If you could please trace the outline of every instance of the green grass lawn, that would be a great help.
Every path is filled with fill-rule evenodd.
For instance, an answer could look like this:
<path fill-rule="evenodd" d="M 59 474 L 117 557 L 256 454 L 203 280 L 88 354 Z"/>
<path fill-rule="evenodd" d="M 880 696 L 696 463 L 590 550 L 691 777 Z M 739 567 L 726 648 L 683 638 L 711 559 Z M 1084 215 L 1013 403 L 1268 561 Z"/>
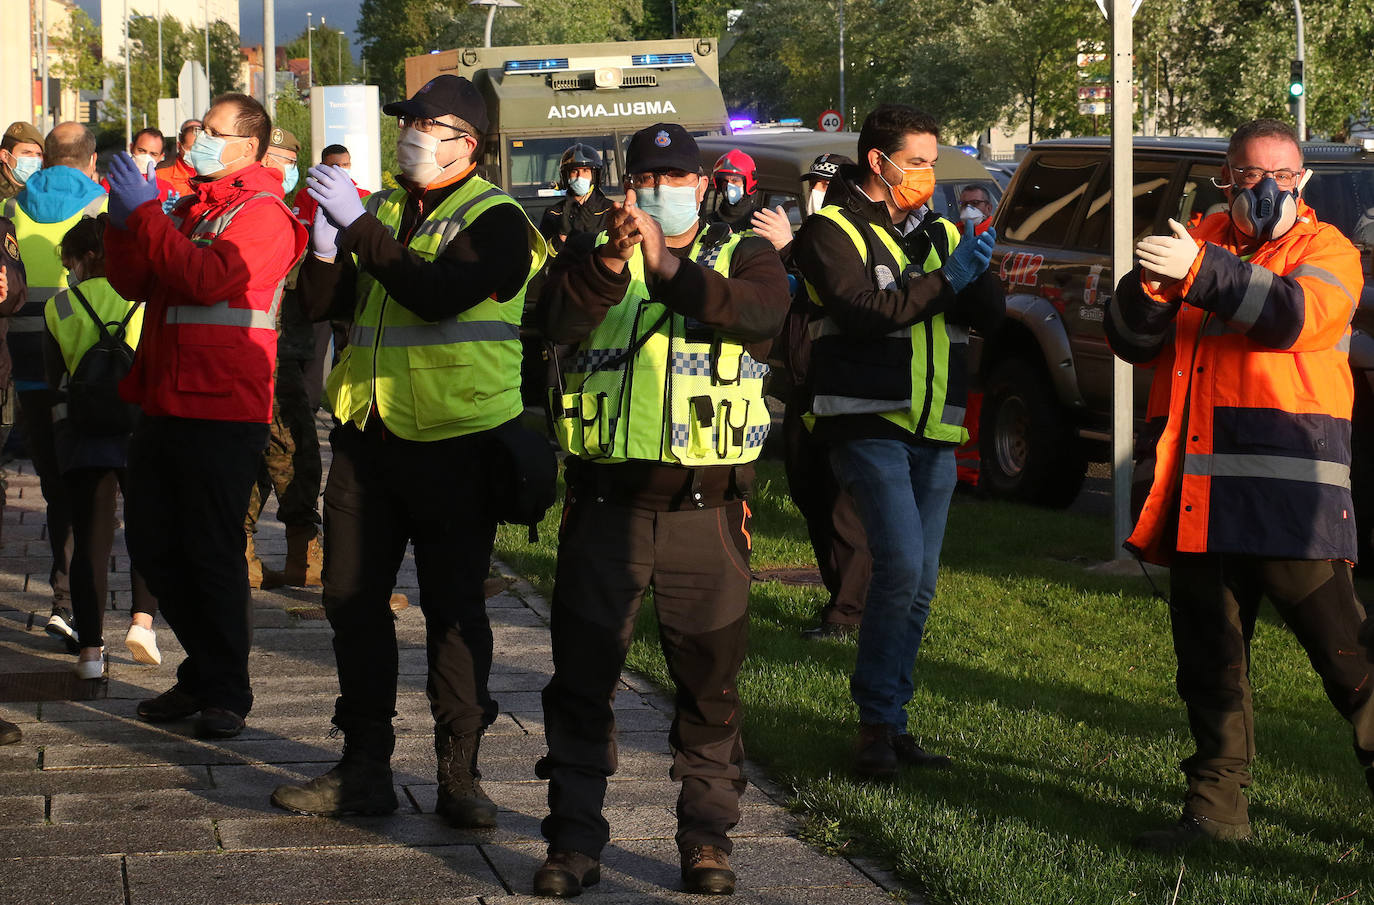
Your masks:
<path fill-rule="evenodd" d="M 857 849 L 886 861 L 934 902 L 975 904 L 1171 903 L 1183 867 L 1178 903 L 1370 903 L 1374 895 L 1374 857 L 1368 848 L 1370 795 L 1351 752 L 1349 727 L 1332 710 L 1302 650 L 1266 608 L 1253 645 L 1258 757 L 1250 798 L 1254 843 L 1171 857 L 1135 853 L 1128 844 L 1136 833 L 1177 819 L 1184 785 L 1176 763 L 1192 751 L 1183 711 L 1173 689 L 1174 662 L 1165 604 L 1152 596 L 1143 577 L 1117 578 L 1089 573 L 1084 566 L 1111 556 L 1111 525 L 1101 518 L 980 500 L 960 492 L 951 510 L 938 591 L 917 667 L 910 729 L 927 748 L 954 756 L 954 771 L 909 773 L 890 786 L 858 783 L 847 769 L 857 721 L 846 685 L 856 649 L 852 641 L 806 642 L 797 636 L 824 604 L 824 589 L 756 582 L 751 599 L 751 648 L 741 677 L 747 754 L 792 792 L 795 806 L 809 816 L 807 838 L 823 847 Z M 788 497 L 780 465 L 761 462 L 753 505 L 754 568 L 813 565 L 800 516 Z M 551 589 L 558 510 L 553 511 L 537 546 L 526 545 L 523 529 L 502 528 L 497 553 L 547 595 Z M 651 607 L 645 606 L 628 665 L 668 686 Z"/>

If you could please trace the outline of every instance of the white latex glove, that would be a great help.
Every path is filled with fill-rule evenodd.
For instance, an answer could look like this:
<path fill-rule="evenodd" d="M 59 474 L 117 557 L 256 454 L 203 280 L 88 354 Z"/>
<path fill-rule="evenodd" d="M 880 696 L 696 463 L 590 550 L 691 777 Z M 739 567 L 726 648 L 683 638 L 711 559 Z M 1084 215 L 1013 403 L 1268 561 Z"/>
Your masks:
<path fill-rule="evenodd" d="M 1187 275 L 1200 251 L 1198 243 L 1189 235 L 1185 227 L 1171 218 L 1168 222 L 1173 232 L 1172 236 L 1150 236 L 1143 239 L 1136 246 L 1135 253 L 1144 268 L 1159 276 L 1172 280 L 1182 279 Z"/>
<path fill-rule="evenodd" d="M 772 210 L 765 208 L 760 209 L 752 215 L 751 224 L 755 234 L 769 241 L 776 250 L 780 251 L 788 245 L 793 239 L 793 234 L 788 216 L 781 205 Z"/>

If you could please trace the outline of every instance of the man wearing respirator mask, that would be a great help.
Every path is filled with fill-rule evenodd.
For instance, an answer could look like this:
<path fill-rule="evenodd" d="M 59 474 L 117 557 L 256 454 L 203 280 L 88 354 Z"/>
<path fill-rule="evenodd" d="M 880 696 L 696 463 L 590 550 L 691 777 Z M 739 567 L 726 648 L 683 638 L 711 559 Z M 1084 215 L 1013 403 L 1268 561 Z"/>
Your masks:
<path fill-rule="evenodd" d="M 1105 316 L 1107 338 L 1116 356 L 1155 368 L 1143 464 L 1154 480 L 1126 547 L 1147 561 L 1170 565 L 1170 618 L 1178 665 L 1177 686 L 1197 748 L 1181 765 L 1188 783 L 1181 818 L 1174 826 L 1137 836 L 1137 847 L 1166 851 L 1215 840 L 1244 841 L 1251 837 L 1246 798 L 1255 748 L 1250 686 L 1249 645 L 1261 596 L 1267 596 L 1308 653 L 1337 711 L 1355 726 L 1355 754 L 1374 790 L 1374 703 L 1371 698 L 1369 638 L 1360 636 L 1365 613 L 1350 581 L 1357 548 L 1350 489 L 1352 377 L 1348 362 L 1349 322 L 1363 285 L 1359 253 L 1335 227 L 1320 223 L 1300 195 L 1307 176 L 1297 135 L 1288 123 L 1256 119 L 1234 132 L 1220 176 L 1230 207 L 1203 220 L 1192 233 L 1170 219 L 1171 235 L 1146 237 L 1135 247 L 1139 266 L 1122 277 Z"/>
<path fill-rule="evenodd" d="M 872 569 L 859 630 L 857 663 L 850 687 L 861 722 L 853 768 L 864 778 L 891 778 L 903 764 L 915 767 L 947 767 L 950 758 L 926 752 L 908 732 L 906 707 L 913 697 L 912 673 L 935 588 L 946 515 L 956 481 L 955 448 L 968 439 L 964 424 L 969 326 L 990 332 L 1004 315 L 1004 292 L 987 269 L 996 235 L 993 229 L 975 237 L 971 225 L 962 231 L 926 207 L 934 191 L 939 128 L 934 118 L 906 105 L 880 105 L 865 121 L 858 140 L 859 165 L 840 168 L 825 196 L 825 206 L 805 222 L 795 241 L 794 259 L 819 310 L 811 322 L 810 413 L 816 438 L 828 446 L 838 483 L 853 498 L 871 551 Z"/>
<path fill-rule="evenodd" d="M 599 857 L 610 836 L 602 810 L 608 777 L 616 768 L 612 702 L 643 593 L 653 583 L 663 645 L 681 702 L 673 722 L 674 778 L 681 781 L 677 833 L 683 885 L 690 892 L 723 894 L 734 890 L 728 831 L 737 823 L 743 782 L 736 679 L 745 653 L 749 584 L 748 487 L 771 420 L 762 398 L 766 355 L 789 307 L 788 282 L 781 261 L 769 242 L 736 234 L 722 223 L 703 224 L 698 213 L 706 188 L 695 140 L 678 124 L 660 123 L 635 133 L 627 148 L 626 204 L 616 206 L 595 249 L 571 246 L 555 260 L 538 307 L 538 324 L 552 341 L 573 346 L 550 397 L 555 433 L 566 452 L 568 490 L 553 599 L 553 676 L 543 693 L 548 754 L 535 769 L 549 784 L 550 813 L 541 827 L 550 849 L 533 882 L 536 895 L 567 897 L 599 880 Z"/>
<path fill-rule="evenodd" d="M 390 812 L 398 808 L 389 761 L 393 752 L 398 654 L 390 599 L 408 542 L 413 544 L 428 638 L 428 667 L 439 781 L 436 811 L 458 827 L 494 827 L 497 808 L 481 789 L 477 767 L 480 738 L 499 711 L 487 688 L 494 644 L 484 596 L 505 470 L 495 451 L 497 435 L 521 414 L 519 329 L 526 285 L 545 260 L 545 243 L 514 199 L 477 174 L 474 160 L 488 124 L 485 102 L 467 79 L 444 74 L 423 85 L 411 99 L 386 105 L 382 112 L 399 118 L 400 187 L 361 199 L 347 171 L 333 165 L 310 168 L 307 187 L 317 202 L 310 255 L 302 266 L 297 289 L 311 318 L 351 321 L 350 342 L 326 382 L 332 410 L 341 423 L 331 434 L 333 457 L 324 497 L 326 523 L 323 603 L 333 631 L 340 690 L 333 718 L 346 740 L 341 762 L 322 776 L 301 786 L 282 785 L 271 798 L 280 808 L 322 816 Z"/>

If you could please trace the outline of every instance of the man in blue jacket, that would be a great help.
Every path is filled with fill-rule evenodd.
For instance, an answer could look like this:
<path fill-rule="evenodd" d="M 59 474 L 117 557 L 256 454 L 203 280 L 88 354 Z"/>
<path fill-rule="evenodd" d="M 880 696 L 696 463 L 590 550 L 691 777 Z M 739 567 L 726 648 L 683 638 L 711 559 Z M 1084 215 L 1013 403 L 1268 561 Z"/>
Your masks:
<path fill-rule="evenodd" d="M 44 303 L 66 286 L 66 272 L 56 251 L 63 236 L 82 216 L 96 216 L 107 208 L 108 196 L 95 180 L 95 137 L 83 124 L 68 122 L 57 125 L 46 137 L 42 169 L 30 177 L 16 197 L 6 200 L 1 214 L 13 221 L 19 249 L 28 269 L 28 291 L 26 304 L 10 317 L 7 336 L 24 435 L 46 505 L 48 536 L 53 558 L 50 579 L 53 594 L 52 613 L 45 630 L 64 641 L 74 653 L 79 647 L 69 604 L 68 568 L 71 551 L 70 509 L 57 466 L 53 441 L 50 391 L 45 380 L 42 349 Z"/>

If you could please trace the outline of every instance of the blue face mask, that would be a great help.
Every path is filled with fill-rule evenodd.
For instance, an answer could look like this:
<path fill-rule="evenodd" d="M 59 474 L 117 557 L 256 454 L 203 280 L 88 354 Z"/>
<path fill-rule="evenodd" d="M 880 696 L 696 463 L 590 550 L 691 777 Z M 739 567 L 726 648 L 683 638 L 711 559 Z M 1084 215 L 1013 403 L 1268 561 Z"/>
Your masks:
<path fill-rule="evenodd" d="M 729 204 L 735 204 L 739 202 L 744 194 L 744 190 L 742 186 L 734 183 L 727 183 L 725 186 L 725 195 L 726 199 Z"/>
<path fill-rule="evenodd" d="M 591 180 L 585 177 L 577 177 L 569 181 L 569 194 L 578 197 L 586 195 L 591 190 Z"/>
<path fill-rule="evenodd" d="M 299 171 L 297 166 L 293 165 L 288 165 L 284 171 L 283 182 L 283 191 L 284 195 L 288 195 L 294 190 L 298 183 L 299 177 Z"/>
<path fill-rule="evenodd" d="M 220 156 L 227 144 L 227 139 L 212 137 L 205 132 L 201 132 L 197 137 L 192 147 L 185 156 L 186 162 L 194 168 L 199 176 L 208 176 L 217 173 L 225 168 Z"/>
<path fill-rule="evenodd" d="M 656 188 L 641 190 L 637 195 L 637 204 L 646 213 L 658 222 L 665 236 L 677 236 L 685 233 L 698 221 L 699 209 L 695 185 L 683 186 L 660 185 Z"/>
<path fill-rule="evenodd" d="M 34 156 L 17 158 L 12 170 L 15 179 L 19 184 L 24 184 L 36 173 L 42 168 L 42 159 Z"/>

